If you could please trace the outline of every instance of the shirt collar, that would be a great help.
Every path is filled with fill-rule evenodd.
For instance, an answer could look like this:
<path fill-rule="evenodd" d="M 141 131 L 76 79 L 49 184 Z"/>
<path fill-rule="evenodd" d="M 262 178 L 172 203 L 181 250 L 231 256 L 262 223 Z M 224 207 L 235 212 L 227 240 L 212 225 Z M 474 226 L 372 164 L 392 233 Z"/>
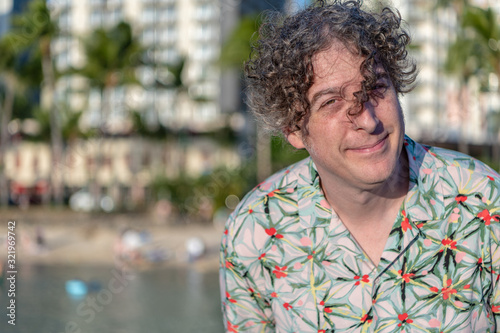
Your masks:
<path fill-rule="evenodd" d="M 405 135 L 404 142 L 404 146 L 408 157 L 409 167 L 409 190 L 404 203 L 404 207 L 406 214 L 410 221 L 416 228 L 420 229 L 429 221 L 442 219 L 445 213 L 443 191 L 439 175 L 438 170 L 443 164 L 430 149 L 430 147 L 425 145 L 420 144 Z M 320 185 L 320 181 L 318 172 L 313 160 L 309 157 L 302 166 L 297 176 L 302 185 L 306 185 L 307 189 L 310 193 L 307 199 L 312 200 L 312 205 L 308 205 L 310 208 L 315 210 L 316 216 L 326 217 L 325 215 L 331 214 L 332 210 L 327 202 Z M 303 227 L 319 226 L 317 222 L 309 221 L 308 225 Z M 299 202 L 299 207 L 303 206 Z M 327 224 L 326 220 L 323 224 Z"/>
<path fill-rule="evenodd" d="M 409 190 L 404 203 L 406 208 L 406 212 L 411 221 L 420 226 L 427 221 L 438 220 L 443 218 L 445 210 L 443 191 L 438 170 L 443 164 L 430 149 L 430 147 L 423 145 L 417 143 L 405 135 L 404 147 L 408 156 L 410 181 Z"/>

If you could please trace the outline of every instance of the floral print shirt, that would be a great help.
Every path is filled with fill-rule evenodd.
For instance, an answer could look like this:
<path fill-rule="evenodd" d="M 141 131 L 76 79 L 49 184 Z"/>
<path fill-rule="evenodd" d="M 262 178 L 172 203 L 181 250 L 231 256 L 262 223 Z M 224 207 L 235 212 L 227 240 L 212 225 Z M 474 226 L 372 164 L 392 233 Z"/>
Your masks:
<path fill-rule="evenodd" d="M 222 240 L 220 272 L 223 316 L 227 332 L 494 332 L 500 331 L 500 284 L 500 176 L 482 163 L 460 153 L 419 145 L 406 136 L 405 145 L 410 165 L 410 187 L 388 239 L 379 265 L 375 266 L 365 254 L 327 202 L 320 188 L 318 175 L 313 162 L 308 158 L 272 176 L 248 194 L 228 220 Z"/>

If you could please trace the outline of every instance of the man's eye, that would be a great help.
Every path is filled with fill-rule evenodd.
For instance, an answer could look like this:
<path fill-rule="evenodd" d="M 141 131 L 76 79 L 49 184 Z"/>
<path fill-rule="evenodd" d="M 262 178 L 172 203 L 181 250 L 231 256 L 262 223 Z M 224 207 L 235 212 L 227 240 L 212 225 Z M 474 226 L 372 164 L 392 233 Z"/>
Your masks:
<path fill-rule="evenodd" d="M 379 98 L 383 98 L 388 88 L 388 86 L 387 84 L 383 82 L 380 82 L 376 84 L 375 85 L 372 89 L 370 94 L 372 97 Z"/>
<path fill-rule="evenodd" d="M 325 106 L 330 105 L 335 103 L 338 101 L 335 99 L 331 99 L 327 101 L 322 105 Z"/>

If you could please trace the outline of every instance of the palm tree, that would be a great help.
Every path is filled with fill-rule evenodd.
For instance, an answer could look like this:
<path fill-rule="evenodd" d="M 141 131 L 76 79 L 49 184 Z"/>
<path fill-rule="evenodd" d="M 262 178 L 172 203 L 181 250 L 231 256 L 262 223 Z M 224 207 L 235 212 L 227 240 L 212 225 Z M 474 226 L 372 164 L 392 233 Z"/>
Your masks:
<path fill-rule="evenodd" d="M 456 74 L 460 81 L 461 91 L 460 95 L 462 99 L 469 95 L 469 82 L 472 77 L 478 78 L 484 87 L 488 85 L 488 78 L 490 73 L 495 74 L 500 79 L 500 43 L 498 42 L 500 38 L 500 26 L 498 22 L 496 13 L 490 8 L 484 9 L 470 5 L 464 4 L 462 8 L 460 19 L 460 30 L 454 43 L 450 45 L 446 65 L 446 70 L 450 73 Z M 499 133 L 489 133 L 490 139 L 494 149 L 494 155 L 498 158 L 500 148 L 498 143 L 498 139 L 493 137 Z M 460 104 L 462 108 L 466 111 L 467 105 L 463 99 Z M 483 123 L 487 123 L 487 119 L 483 119 Z"/>
<path fill-rule="evenodd" d="M 220 57 L 220 63 L 223 68 L 234 68 L 243 69 L 243 65 L 250 55 L 251 51 L 251 42 L 252 38 L 259 28 L 260 22 L 257 16 L 251 15 L 253 16 L 246 16 L 241 19 L 238 24 L 231 33 L 223 45 Z"/>
<path fill-rule="evenodd" d="M 477 7 L 469 6 L 466 11 L 463 20 L 463 26 L 467 29 L 472 32 L 477 45 L 475 52 L 480 55 L 479 62 L 479 66 L 483 74 L 486 78 L 482 81 L 487 82 L 487 78 L 491 72 L 500 80 L 500 25 L 498 19 L 498 14 L 491 8 L 484 9 Z M 489 127 L 494 130 L 489 133 L 489 138 L 493 148 L 493 163 L 500 163 L 500 153 L 499 130 L 498 116 L 485 119 L 484 122 L 493 121 L 497 124 Z M 500 93 L 500 86 L 497 86 L 497 93 Z"/>
<path fill-rule="evenodd" d="M 140 58 L 143 51 L 141 45 L 133 35 L 131 27 L 127 22 L 121 22 L 107 31 L 105 28 L 99 28 L 92 32 L 83 42 L 84 51 L 86 58 L 86 62 L 84 66 L 73 70 L 73 73 L 83 76 L 88 80 L 90 88 L 96 89 L 100 92 L 101 98 L 101 118 L 100 129 L 103 133 L 107 132 L 105 124 L 102 120 L 109 116 L 111 108 L 111 95 L 116 87 L 132 84 L 140 84 L 134 72 L 140 64 Z"/>
<path fill-rule="evenodd" d="M 258 30 L 261 22 L 257 16 L 246 16 L 241 19 L 239 23 L 232 32 L 223 46 L 221 51 L 220 62 L 222 68 L 231 69 L 243 70 L 244 62 L 249 58 L 251 51 L 251 40 Z M 271 141 L 269 135 L 258 125 L 256 137 L 257 137 L 256 148 L 257 180 L 262 181 L 272 172 L 271 145 Z"/>
<path fill-rule="evenodd" d="M 101 97 L 99 128 L 101 136 L 109 134 L 106 121 L 110 115 L 112 108 L 112 95 L 116 88 L 131 85 L 140 84 L 135 74 L 136 70 L 140 64 L 143 49 L 140 43 L 133 35 L 131 26 L 125 22 L 121 22 L 110 29 L 99 28 L 95 30 L 83 40 L 84 53 L 86 57 L 86 62 L 83 67 L 71 70 L 68 74 L 76 74 L 82 76 L 87 79 L 90 88 L 98 91 Z M 95 178 L 91 178 L 90 185 L 91 191 L 96 198 L 100 197 L 99 189 Z M 99 171 L 101 164 L 101 156 L 97 156 L 95 169 Z"/>
<path fill-rule="evenodd" d="M 147 83 L 142 83 L 145 90 L 170 91 L 174 93 L 174 99 L 169 108 L 174 109 L 178 101 L 180 96 L 188 92 L 188 85 L 184 79 L 184 71 L 186 63 L 186 57 L 181 57 L 175 63 L 160 62 L 155 59 L 155 47 L 149 49 L 145 54 L 147 55 L 142 58 L 141 65 L 145 67 L 153 70 L 154 74 L 153 80 Z M 151 113 L 138 112 L 135 116 L 136 118 L 136 130 L 147 135 L 157 132 L 162 137 L 161 133 L 165 134 L 166 130 L 166 124 L 161 123 L 158 116 L 158 111 L 155 105 L 149 110 Z M 149 118 L 150 122 L 144 121 L 144 116 L 154 117 L 154 119 Z"/>
<path fill-rule="evenodd" d="M 15 70 L 15 63 L 16 55 L 13 49 L 9 45 L 4 37 L 0 43 L 0 54 L 3 54 L 0 58 L 0 83 L 2 84 L 3 98 L 0 108 L 1 117 L 0 122 L 0 205 L 4 206 L 8 205 L 8 191 L 7 180 L 5 176 L 4 169 L 5 168 L 4 161 L 6 150 L 9 143 L 8 123 L 10 122 L 12 115 L 14 103 L 15 92 L 18 85 L 19 78 Z"/>
<path fill-rule="evenodd" d="M 33 57 L 37 52 L 40 56 L 40 59 L 43 76 L 43 80 L 41 84 L 42 95 L 41 102 L 41 108 L 49 113 L 50 118 L 51 136 L 51 146 L 53 167 L 56 172 L 51 172 L 51 179 L 54 202 L 59 205 L 63 203 L 63 184 L 61 176 L 57 169 L 61 162 L 63 151 L 63 144 L 60 127 L 60 121 L 57 107 L 54 102 L 54 98 L 56 79 L 56 75 L 52 59 L 51 42 L 58 33 L 57 26 L 51 18 L 51 14 L 45 0 L 34 0 L 29 3 L 26 11 L 22 14 L 14 18 L 12 22 L 12 33 L 7 39 L 16 51 L 25 52 Z"/>
<path fill-rule="evenodd" d="M 16 37 L 14 32 L 9 32 L 0 39 L 0 80 L 0 187 L 0 206 L 8 204 L 8 192 L 7 180 L 3 171 L 4 166 L 3 162 L 7 147 L 10 143 L 10 136 L 8 132 L 8 125 L 12 118 L 16 117 L 16 103 L 22 99 L 26 100 L 25 92 L 29 90 L 38 90 L 42 81 L 42 72 L 40 56 L 39 52 L 29 55 L 12 42 Z M 28 105 L 23 108 L 23 114 L 17 116 L 25 117 L 31 114 L 31 106 L 28 101 Z"/>
<path fill-rule="evenodd" d="M 498 21 L 498 14 L 491 8 L 482 9 L 482 8 L 472 6 L 468 6 L 462 22 L 465 29 L 473 32 L 473 39 L 476 41 L 478 49 L 476 53 L 480 54 L 482 58 L 479 67 L 488 73 L 493 73 L 500 77 L 500 25 Z"/>

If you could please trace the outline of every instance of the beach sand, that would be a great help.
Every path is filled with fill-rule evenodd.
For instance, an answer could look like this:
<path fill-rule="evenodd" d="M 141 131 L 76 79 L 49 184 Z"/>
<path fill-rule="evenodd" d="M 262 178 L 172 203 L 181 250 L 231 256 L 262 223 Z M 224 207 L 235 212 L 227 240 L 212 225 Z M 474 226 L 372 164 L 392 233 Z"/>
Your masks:
<path fill-rule="evenodd" d="M 200 270 L 218 270 L 219 246 L 223 229 L 211 223 L 167 223 L 148 213 L 99 214 L 74 212 L 66 209 L 31 208 L 27 210 L 0 210 L 0 217 L 3 221 L 4 231 L 0 233 L 0 243 L 5 248 L 8 221 L 15 221 L 16 255 L 16 264 L 71 265 L 115 265 L 120 242 L 121 233 L 129 227 L 143 234 L 147 240 L 139 249 L 140 256 L 128 263 L 138 269 L 152 269 L 166 266 L 191 265 Z M 190 258 L 186 245 L 189 239 L 200 239 L 206 249 L 199 258 Z M 157 259 L 152 260 L 153 253 Z M 41 241 L 37 242 L 37 235 Z"/>

